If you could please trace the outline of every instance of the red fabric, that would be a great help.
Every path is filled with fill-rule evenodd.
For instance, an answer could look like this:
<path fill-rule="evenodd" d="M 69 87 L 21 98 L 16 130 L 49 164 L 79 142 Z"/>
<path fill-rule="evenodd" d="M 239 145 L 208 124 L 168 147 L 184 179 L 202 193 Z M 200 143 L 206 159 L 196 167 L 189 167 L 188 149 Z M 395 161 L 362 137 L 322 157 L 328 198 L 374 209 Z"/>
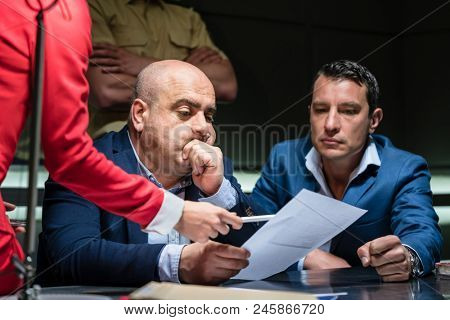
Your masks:
<path fill-rule="evenodd" d="M 20 245 L 15 237 L 15 234 L 5 214 L 5 209 L 0 194 L 0 295 L 7 295 L 11 293 L 22 284 L 16 273 L 11 261 L 12 256 L 15 255 L 23 260 L 24 256 Z"/>
<path fill-rule="evenodd" d="M 87 4 L 79 0 L 59 0 L 58 4 L 44 14 L 44 22 L 47 30 L 46 41 L 43 113 L 41 137 L 45 158 L 45 165 L 54 180 L 84 197 L 106 210 L 123 216 L 144 226 L 150 223 L 161 207 L 164 198 L 163 191 L 145 179 L 136 175 L 128 175 L 97 151 L 86 131 L 88 120 L 87 100 L 88 96 L 88 85 L 85 74 L 91 49 L 90 30 L 90 20 Z M 33 70 L 36 29 L 35 17 L 38 12 L 30 8 L 27 3 L 39 7 L 39 0 L 0 1 L 0 184 L 4 179 L 13 157 L 19 136 L 30 108 L 30 86 Z M 13 253 L 22 253 L 13 232 L 5 218 L 5 208 L 0 204 L 0 275 L 10 267 L 9 260 Z M 4 291 L 15 286 L 17 282 L 0 279 L 0 291 Z M 40 0 L 45 5 L 53 0 Z"/>

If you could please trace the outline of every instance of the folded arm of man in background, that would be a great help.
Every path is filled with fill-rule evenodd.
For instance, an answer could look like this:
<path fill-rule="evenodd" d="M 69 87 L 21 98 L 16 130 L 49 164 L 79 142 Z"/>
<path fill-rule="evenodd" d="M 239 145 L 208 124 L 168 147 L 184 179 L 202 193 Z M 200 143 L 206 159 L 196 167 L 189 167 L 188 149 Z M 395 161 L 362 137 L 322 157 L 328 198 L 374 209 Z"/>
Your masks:
<path fill-rule="evenodd" d="M 163 1 L 141 1 L 129 2 L 102 0 L 88 0 L 92 19 L 92 37 L 94 45 L 94 49 L 88 73 L 88 77 L 92 91 L 90 99 L 90 108 L 91 120 L 89 132 L 95 138 L 111 130 L 118 131 L 124 124 L 129 111 L 129 103 L 132 97 L 132 89 L 138 73 L 149 64 L 157 61 L 171 59 L 182 60 L 194 65 L 203 71 L 213 84 L 217 100 L 230 101 L 234 100 L 237 94 L 237 82 L 233 68 L 227 57 L 214 45 L 202 20 L 198 13 L 177 5 L 167 4 Z"/>

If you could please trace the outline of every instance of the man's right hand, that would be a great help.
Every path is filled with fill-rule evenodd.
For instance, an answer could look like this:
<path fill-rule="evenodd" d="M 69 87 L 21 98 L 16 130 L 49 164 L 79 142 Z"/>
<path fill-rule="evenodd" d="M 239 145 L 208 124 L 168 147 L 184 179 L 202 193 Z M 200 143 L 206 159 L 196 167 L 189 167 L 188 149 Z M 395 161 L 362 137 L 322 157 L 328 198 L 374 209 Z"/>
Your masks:
<path fill-rule="evenodd" d="M 305 259 L 303 265 L 305 270 L 306 269 L 312 270 L 317 269 L 328 269 L 343 268 L 347 268 L 351 267 L 345 260 L 332 254 L 319 249 L 315 249 L 308 254 Z"/>
<path fill-rule="evenodd" d="M 194 243 L 184 247 L 181 255 L 179 269 L 179 277 L 182 282 L 193 284 L 214 285 L 219 284 L 238 274 L 240 270 L 248 266 L 248 259 L 250 255 L 248 251 L 244 249 L 225 244 L 210 241 L 206 243 Z"/>
<path fill-rule="evenodd" d="M 364 268 L 370 266 L 375 268 L 377 272 L 385 282 L 390 282 L 407 281 L 410 277 L 411 269 L 410 254 L 407 248 L 403 246 L 400 239 L 394 235 L 390 235 L 381 237 L 368 242 L 362 246 L 356 251 Z"/>
<path fill-rule="evenodd" d="M 199 202 L 185 201 L 183 213 L 180 219 L 174 228 L 180 233 L 195 242 L 207 242 L 211 238 L 217 237 L 219 233 L 225 236 L 230 231 L 229 224 L 234 229 L 240 229 L 242 226 L 242 219 L 234 213 L 231 213 L 224 209 L 205 202 Z"/>

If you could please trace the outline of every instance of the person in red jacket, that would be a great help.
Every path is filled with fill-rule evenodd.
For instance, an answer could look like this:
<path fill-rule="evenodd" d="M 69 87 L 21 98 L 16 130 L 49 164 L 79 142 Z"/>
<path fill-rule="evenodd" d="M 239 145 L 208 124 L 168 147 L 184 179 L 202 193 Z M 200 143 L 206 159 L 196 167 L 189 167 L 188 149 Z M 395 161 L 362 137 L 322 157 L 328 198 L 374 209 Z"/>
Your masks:
<path fill-rule="evenodd" d="M 59 0 L 56 5 L 43 13 L 46 32 L 44 82 L 41 138 L 45 159 L 45 166 L 54 180 L 108 211 L 122 216 L 141 225 L 144 231 L 166 233 L 174 228 L 194 241 L 204 242 L 220 233 L 225 235 L 229 230 L 228 223 L 235 229 L 242 227 L 242 219 L 223 209 L 206 203 L 183 201 L 177 197 L 160 189 L 142 177 L 135 175 L 128 175 L 95 149 L 92 141 L 86 132 L 88 121 L 87 101 L 89 88 L 85 75 L 91 50 L 90 29 L 90 19 L 87 5 L 84 1 L 68 0 Z M 30 109 L 30 89 L 35 58 L 36 16 L 39 10 L 51 4 L 54 0 L 17 0 L 9 2 L 0 1 L 0 90 L 0 185 L 3 180 L 12 161 L 19 137 Z M 23 253 L 5 213 L 5 207 L 0 193 L 0 294 L 9 294 L 20 285 L 11 263 L 13 254 L 23 259 Z"/>

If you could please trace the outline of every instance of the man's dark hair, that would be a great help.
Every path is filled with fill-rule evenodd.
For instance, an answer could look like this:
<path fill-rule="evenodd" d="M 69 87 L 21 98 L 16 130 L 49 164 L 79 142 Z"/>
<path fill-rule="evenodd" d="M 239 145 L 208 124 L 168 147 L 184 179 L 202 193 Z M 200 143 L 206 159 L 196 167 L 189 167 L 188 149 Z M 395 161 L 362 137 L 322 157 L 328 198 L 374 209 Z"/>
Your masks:
<path fill-rule="evenodd" d="M 361 86 L 361 85 L 365 85 L 367 89 L 366 97 L 369 105 L 369 115 L 371 115 L 374 110 L 378 105 L 379 93 L 379 87 L 376 79 L 372 73 L 365 67 L 355 62 L 347 60 L 340 60 L 323 65 L 319 70 L 313 82 L 313 88 L 315 82 L 321 75 L 334 80 L 349 80 L 354 82 Z"/>

